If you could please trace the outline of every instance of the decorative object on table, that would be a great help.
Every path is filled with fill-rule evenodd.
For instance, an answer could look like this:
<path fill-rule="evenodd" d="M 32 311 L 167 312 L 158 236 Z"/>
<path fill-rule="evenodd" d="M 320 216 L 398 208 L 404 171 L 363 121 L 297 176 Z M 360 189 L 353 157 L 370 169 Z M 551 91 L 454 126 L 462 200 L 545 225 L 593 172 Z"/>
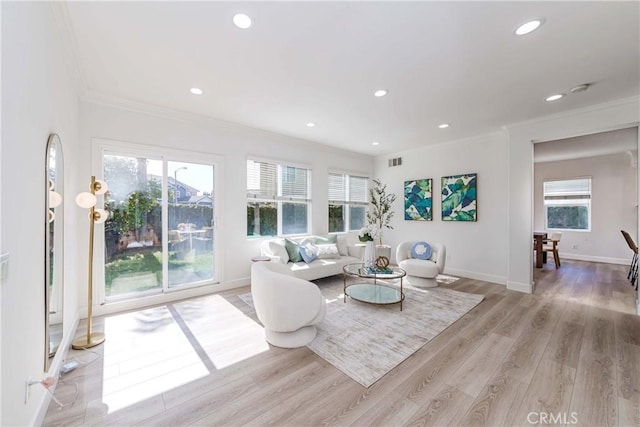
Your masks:
<path fill-rule="evenodd" d="M 385 269 L 389 266 L 390 262 L 389 258 L 385 256 L 378 256 L 375 263 L 378 268 L 381 269 Z"/>
<path fill-rule="evenodd" d="M 89 210 L 89 240 L 88 263 L 88 301 L 87 330 L 86 337 L 75 340 L 72 344 L 73 349 L 84 349 L 93 347 L 100 344 L 105 341 L 105 337 L 104 333 L 92 333 L 92 326 L 93 286 L 93 257 L 94 235 L 94 226 L 105 222 L 109 216 L 109 211 L 95 207 L 97 200 L 96 195 L 102 195 L 106 193 L 108 189 L 106 182 L 97 179 L 92 175 L 90 186 L 90 192 L 85 192 L 79 193 L 76 197 L 76 202 L 78 206 Z"/>
<path fill-rule="evenodd" d="M 404 181 L 404 219 L 409 220 L 432 221 L 432 179 L 417 179 L 419 180 Z"/>
<path fill-rule="evenodd" d="M 382 184 L 380 180 L 374 178 L 373 182 L 376 187 L 369 189 L 370 201 L 370 207 L 367 213 L 367 224 L 373 228 L 379 229 L 375 240 L 379 240 L 379 243 L 382 244 L 382 228 L 394 229 L 391 223 L 394 213 L 391 209 L 393 203 L 396 199 L 396 195 L 393 193 L 387 193 L 386 189 L 386 185 Z"/>
<path fill-rule="evenodd" d="M 404 310 L 400 311 L 394 306 L 373 306 L 369 304 L 342 304 L 343 285 L 342 280 L 337 277 L 323 282 L 320 290 L 327 303 L 327 313 L 325 319 L 317 325 L 317 336 L 307 347 L 363 386 L 369 387 L 386 374 L 463 316 L 483 300 L 484 296 L 456 291 L 442 287 L 428 290 L 405 288 Z M 253 306 L 250 293 L 238 295 L 247 305 Z"/>
<path fill-rule="evenodd" d="M 446 249 L 444 245 L 440 243 L 433 243 L 410 241 L 403 241 L 398 246 L 396 250 L 396 261 L 399 267 L 407 272 L 406 280 L 409 285 L 420 288 L 429 288 L 438 286 L 436 277 L 443 272 L 445 266 L 446 256 Z M 416 258 L 411 254 L 415 253 L 422 258 L 428 253 L 427 244 L 432 252 L 427 259 Z"/>
<path fill-rule="evenodd" d="M 383 267 L 377 267 L 379 266 L 375 265 L 371 267 L 364 267 L 363 271 L 365 274 L 372 275 L 389 274 L 393 274 L 394 272 L 393 270 L 387 267 L 381 268 Z"/>
<path fill-rule="evenodd" d="M 365 267 L 369 267 L 374 265 L 375 264 L 376 254 L 376 250 L 375 243 L 372 241 L 367 241 L 366 244 L 364 252 L 364 256 L 363 260 Z"/>
<path fill-rule="evenodd" d="M 477 222 L 477 174 L 467 174 L 443 177 L 441 181 L 442 197 L 442 220 L 446 221 Z"/>
<path fill-rule="evenodd" d="M 366 243 L 365 248 L 363 256 L 363 260 L 365 267 L 369 267 L 375 264 L 376 256 L 376 247 L 374 241 L 380 238 L 380 229 L 371 224 L 368 224 L 360 230 L 359 235 L 359 241 Z"/>

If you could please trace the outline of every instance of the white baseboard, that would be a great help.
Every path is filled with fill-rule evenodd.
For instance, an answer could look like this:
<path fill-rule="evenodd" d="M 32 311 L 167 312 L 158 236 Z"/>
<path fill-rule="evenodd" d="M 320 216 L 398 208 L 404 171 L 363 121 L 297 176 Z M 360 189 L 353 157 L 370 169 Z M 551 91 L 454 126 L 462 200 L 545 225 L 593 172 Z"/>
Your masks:
<path fill-rule="evenodd" d="M 534 289 L 533 284 L 522 283 L 518 282 L 513 282 L 509 281 L 511 282 L 507 282 L 507 289 L 521 292 L 531 294 L 532 294 Z"/>
<path fill-rule="evenodd" d="M 233 289 L 245 286 L 249 286 L 251 284 L 251 280 L 250 277 L 243 277 L 245 278 L 241 278 L 230 281 L 228 281 L 221 285 L 220 290 L 224 290 Z"/>
<path fill-rule="evenodd" d="M 448 274 L 458 276 L 494 283 L 505 285 L 507 284 L 507 278 L 505 277 L 480 273 L 458 269 L 445 267 L 444 274 Z"/>
<path fill-rule="evenodd" d="M 188 298 L 202 296 L 240 287 L 245 286 L 250 284 L 250 278 L 248 277 L 220 283 L 212 284 L 175 291 L 119 301 L 115 301 L 94 307 L 92 315 L 97 316 L 117 313 L 129 310 L 133 310 L 145 307 L 173 302 Z M 87 314 L 87 310 L 85 306 L 81 313 L 81 318 L 86 318 Z"/>
<path fill-rule="evenodd" d="M 66 359 L 78 326 L 81 313 L 77 312 L 74 317 L 72 324 L 68 332 L 63 335 L 63 339 L 60 344 L 57 352 L 50 364 L 49 370 L 44 377 L 52 377 L 58 380 L 60 370 Z M 51 395 L 45 390 L 38 404 L 38 406 L 33 419 L 30 425 L 37 426 L 41 426 L 43 423 L 49 406 L 51 401 Z M 55 390 L 56 384 L 51 390 L 52 394 Z"/>
<path fill-rule="evenodd" d="M 564 259 L 577 260 L 581 261 L 596 262 L 611 264 L 630 265 L 630 259 L 626 259 L 607 257 L 595 256 L 579 254 L 561 253 L 561 260 Z"/>

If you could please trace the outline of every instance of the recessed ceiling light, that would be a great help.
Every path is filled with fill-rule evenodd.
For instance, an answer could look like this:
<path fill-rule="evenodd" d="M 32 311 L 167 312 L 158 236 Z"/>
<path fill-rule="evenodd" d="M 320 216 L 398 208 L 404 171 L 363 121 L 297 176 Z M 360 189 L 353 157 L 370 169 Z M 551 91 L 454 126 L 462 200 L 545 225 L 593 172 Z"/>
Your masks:
<path fill-rule="evenodd" d="M 249 28 L 252 24 L 252 22 L 251 18 L 247 15 L 243 13 L 238 13 L 233 17 L 233 21 L 236 26 L 241 29 L 245 29 Z"/>
<path fill-rule="evenodd" d="M 317 124 L 313 122 L 309 122 L 305 125 L 308 127 L 315 127 L 316 125 Z"/>
<path fill-rule="evenodd" d="M 515 34 L 518 35 L 525 35 L 532 32 L 533 31 L 540 27 L 544 20 L 540 19 L 536 19 L 527 22 L 521 25 L 515 30 Z"/>
<path fill-rule="evenodd" d="M 374 92 L 374 96 L 377 97 L 382 97 L 388 94 L 388 91 L 383 89 L 382 89 Z"/>
<path fill-rule="evenodd" d="M 203 90 L 199 88 L 194 87 L 190 89 L 190 92 L 195 95 L 201 95 L 203 94 Z"/>
<path fill-rule="evenodd" d="M 371 143 L 373 146 L 378 146 L 380 143 L 381 142 L 375 141 Z"/>
<path fill-rule="evenodd" d="M 444 129 L 449 127 L 450 125 L 448 123 L 445 123 L 441 124 L 438 126 L 440 129 Z"/>
<path fill-rule="evenodd" d="M 547 99 L 545 100 L 549 102 L 558 100 L 564 96 L 563 94 L 555 94 L 545 98 Z"/>

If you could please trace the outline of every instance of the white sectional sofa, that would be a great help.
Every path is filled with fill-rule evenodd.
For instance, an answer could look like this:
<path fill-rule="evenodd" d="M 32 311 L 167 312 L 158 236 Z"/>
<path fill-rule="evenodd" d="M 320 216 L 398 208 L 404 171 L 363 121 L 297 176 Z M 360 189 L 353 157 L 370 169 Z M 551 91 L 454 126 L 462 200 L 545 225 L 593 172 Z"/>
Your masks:
<path fill-rule="evenodd" d="M 361 262 L 363 248 L 355 245 L 359 242 L 357 233 L 346 233 L 326 236 L 305 236 L 286 238 L 289 242 L 282 238 L 267 240 L 261 244 L 261 255 L 270 257 L 271 261 L 286 265 L 293 273 L 295 277 L 307 280 L 313 280 L 334 275 L 341 274 L 346 264 Z M 292 259 L 295 249 L 291 242 L 305 248 L 305 252 L 311 252 L 315 250 L 318 258 L 307 262 L 301 257 Z M 335 237 L 335 243 L 332 242 Z"/>

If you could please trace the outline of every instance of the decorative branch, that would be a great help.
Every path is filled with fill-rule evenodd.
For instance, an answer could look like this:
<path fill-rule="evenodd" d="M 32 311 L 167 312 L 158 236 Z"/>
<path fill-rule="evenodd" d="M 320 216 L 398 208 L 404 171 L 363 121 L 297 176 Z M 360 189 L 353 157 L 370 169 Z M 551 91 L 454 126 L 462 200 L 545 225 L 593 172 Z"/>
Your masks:
<path fill-rule="evenodd" d="M 376 186 L 369 190 L 370 202 L 370 208 L 367 212 L 367 222 L 371 227 L 379 230 L 379 236 L 380 244 L 382 244 L 382 228 L 393 229 L 391 222 L 395 212 L 391 210 L 392 204 L 396 199 L 396 195 L 393 193 L 387 193 L 386 188 L 387 188 L 386 184 L 382 184 L 379 179 L 374 179 L 373 182 Z"/>

